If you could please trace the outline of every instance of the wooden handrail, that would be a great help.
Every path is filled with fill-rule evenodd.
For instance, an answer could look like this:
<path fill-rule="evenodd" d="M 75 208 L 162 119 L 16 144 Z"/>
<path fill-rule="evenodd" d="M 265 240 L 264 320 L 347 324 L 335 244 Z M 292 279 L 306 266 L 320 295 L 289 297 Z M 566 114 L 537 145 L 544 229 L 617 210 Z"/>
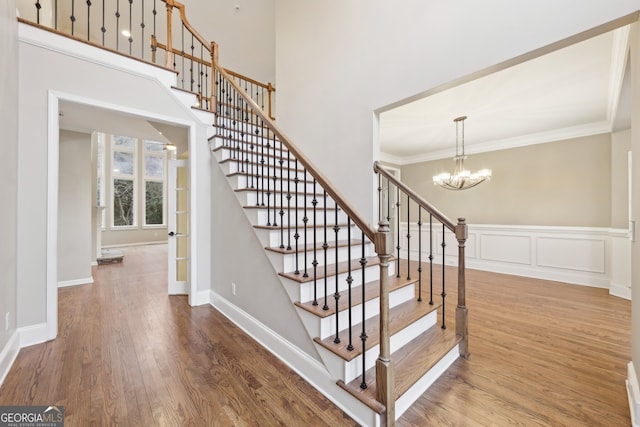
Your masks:
<path fill-rule="evenodd" d="M 336 203 L 352 220 L 371 241 L 375 241 L 376 230 L 357 210 L 348 200 L 313 164 L 291 141 L 269 116 L 260 107 L 251 97 L 247 96 L 243 89 L 233 80 L 228 72 L 216 62 L 214 66 L 252 108 L 255 114 L 259 116 L 268 126 L 277 137 L 296 158 L 316 180 L 325 191 L 333 198 Z"/>
<path fill-rule="evenodd" d="M 436 219 L 447 227 L 451 231 L 455 232 L 456 226 L 454 222 L 449 219 L 442 213 L 405 184 L 393 176 L 394 175 L 382 166 L 379 161 L 375 161 L 373 166 L 374 172 L 384 176 L 397 187 L 399 188 L 420 206 L 433 215 Z"/>
<path fill-rule="evenodd" d="M 187 18 L 186 19 L 185 5 L 177 1 L 173 0 L 160 0 L 167 4 L 167 5 L 178 9 L 180 13 L 180 18 L 183 23 L 189 32 L 194 35 L 199 42 L 211 53 L 211 48 L 209 44 L 205 39 L 205 38 L 198 33 L 189 22 Z M 168 32 L 167 36 L 169 39 L 170 35 Z"/>

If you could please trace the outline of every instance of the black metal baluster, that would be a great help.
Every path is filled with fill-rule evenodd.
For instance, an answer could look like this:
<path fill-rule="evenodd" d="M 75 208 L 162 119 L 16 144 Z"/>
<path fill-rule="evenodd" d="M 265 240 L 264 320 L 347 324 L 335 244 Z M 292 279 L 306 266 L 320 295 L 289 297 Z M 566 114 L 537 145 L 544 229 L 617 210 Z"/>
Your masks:
<path fill-rule="evenodd" d="M 102 37 L 102 46 L 106 45 L 105 44 L 105 35 L 106 31 L 105 22 L 105 0 L 102 0 L 102 25 L 100 31 L 101 29 Z"/>
<path fill-rule="evenodd" d="M 184 24 L 182 24 L 181 29 L 181 55 L 180 53 L 181 61 L 181 71 L 180 75 L 181 81 L 181 88 L 185 90 L 185 82 L 184 78 L 185 72 L 185 58 L 184 53 L 185 55 L 184 44 L 184 34 L 185 28 Z M 174 65 L 175 63 L 175 55 L 173 55 L 174 57 Z"/>
<path fill-rule="evenodd" d="M 352 272 L 351 247 L 352 247 L 351 236 L 351 220 L 349 216 L 347 219 L 347 247 L 348 269 L 348 274 L 346 279 L 348 287 L 348 330 L 349 342 L 347 348 L 348 351 L 353 351 L 352 332 L 352 285 L 353 281 Z M 362 303 L 363 311 L 365 302 L 363 299 Z M 364 245 L 364 242 L 361 243 Z M 364 282 L 363 287 L 364 289 Z"/>
<path fill-rule="evenodd" d="M 335 240 L 335 292 L 334 294 L 336 314 L 336 334 L 334 340 L 336 344 L 340 343 L 339 332 L 339 303 L 340 295 L 338 278 L 339 280 L 339 271 L 338 267 L 339 261 L 339 232 L 340 228 L 338 224 L 338 211 L 339 209 L 337 204 L 334 200 L 335 216 L 335 224 L 334 226 Z"/>
<path fill-rule="evenodd" d="M 133 34 L 132 17 L 132 10 L 133 0 L 129 0 L 129 35 L 128 39 L 129 45 L 129 55 L 132 55 L 132 45 L 133 39 L 132 32 Z"/>
<path fill-rule="evenodd" d="M 298 174 L 298 161 L 299 160 L 295 159 L 294 168 L 295 173 L 294 180 L 294 190 L 295 202 L 294 206 L 295 212 L 295 232 L 294 236 L 295 244 L 295 274 L 300 274 L 299 265 L 299 249 L 298 242 L 300 235 L 299 236 L 298 217 L 298 198 L 298 185 L 299 181 Z"/>
<path fill-rule="evenodd" d="M 259 136 L 260 132 L 258 126 L 258 116 L 252 113 L 251 115 L 251 119 L 253 131 L 252 140 L 253 143 L 252 152 L 255 148 L 255 153 L 252 153 L 252 161 L 254 165 L 255 175 L 255 188 L 256 204 L 259 205 L 260 201 L 259 195 L 260 189 L 260 172 L 258 158 L 258 148 Z"/>
<path fill-rule="evenodd" d="M 312 201 L 313 211 L 313 260 L 312 264 L 314 269 L 314 296 L 313 305 L 316 306 L 318 305 L 317 296 L 317 268 L 318 264 L 317 257 L 317 208 L 318 200 L 317 202 L 316 181 L 314 177 L 313 182 L 313 197 Z"/>
<path fill-rule="evenodd" d="M 410 199 L 407 194 L 407 236 L 406 234 L 407 240 L 407 280 L 411 280 L 410 269 L 410 241 L 411 237 L 410 228 Z"/>
<path fill-rule="evenodd" d="M 365 247 L 364 243 L 365 239 L 365 235 L 362 231 L 362 256 L 360 260 L 362 275 L 362 299 L 363 303 L 362 308 L 362 331 L 360 337 L 362 344 L 362 381 L 360 385 L 360 389 L 366 389 L 367 387 L 365 375 L 366 371 L 366 363 L 365 359 L 366 347 L 366 341 L 368 337 L 366 333 L 365 320 L 365 307 L 364 303 L 365 299 L 365 270 L 367 262 L 365 255 Z"/>
<path fill-rule="evenodd" d="M 91 0 L 86 0 L 87 8 L 87 40 L 90 41 L 90 17 L 90 9 L 92 4 Z"/>
<path fill-rule="evenodd" d="M 39 24 L 40 24 L 40 11 L 41 7 L 40 0 L 36 0 L 35 6 L 36 8 L 36 23 Z"/>
<path fill-rule="evenodd" d="M 280 248 L 283 249 L 285 248 L 284 243 L 284 211 L 283 206 L 284 208 L 284 184 L 283 177 L 284 179 L 283 170 L 283 166 L 282 168 L 283 163 L 282 142 L 280 142 L 280 158 L 279 162 L 280 166 L 280 212 L 279 210 L 280 218 Z"/>
<path fill-rule="evenodd" d="M 191 37 L 191 42 L 190 49 L 191 49 L 189 69 L 190 75 L 190 91 L 193 92 L 194 90 L 194 85 L 195 81 L 194 74 L 194 66 L 193 68 L 194 63 L 193 58 L 195 57 L 194 54 L 194 48 L 195 50 L 194 41 L 194 36 L 192 32 Z M 200 91 L 197 92 L 199 103 L 199 107 L 202 107 L 202 95 Z"/>
<path fill-rule="evenodd" d="M 303 168 L 303 175 L 304 199 L 303 207 L 304 211 L 303 216 L 303 222 L 304 226 L 303 230 L 304 236 L 304 270 L 303 277 L 306 278 L 308 277 L 308 273 L 307 268 L 308 270 L 307 253 L 308 246 L 307 229 L 308 218 L 307 209 L 307 199 L 308 195 L 307 188 L 307 182 L 306 178 L 307 176 L 307 172 L 306 168 Z"/>
<path fill-rule="evenodd" d="M 378 222 L 382 222 L 382 175 L 378 173 L 378 210 L 379 208 L 378 217 Z"/>
<path fill-rule="evenodd" d="M 397 236 L 397 247 L 396 245 L 397 253 L 396 266 L 397 272 L 396 277 L 400 279 L 400 251 L 401 247 L 400 242 L 401 241 L 400 234 L 400 208 L 401 204 L 400 199 L 400 191 L 399 187 L 396 187 L 396 195 L 397 199 L 396 204 L 396 210 L 397 228 L 396 232 Z"/>
<path fill-rule="evenodd" d="M 154 37 L 157 33 L 156 28 L 156 18 L 157 14 L 156 1 L 158 0 L 154 0 L 153 3 L 153 8 L 152 12 L 153 18 L 153 33 Z"/>
<path fill-rule="evenodd" d="M 276 137 L 274 133 L 273 138 L 273 184 L 274 182 L 273 189 L 273 193 L 274 197 L 273 200 L 274 218 L 274 222 L 273 227 L 277 226 L 277 192 L 276 188 L 277 184 L 277 175 L 276 170 L 277 172 L 276 163 L 277 158 L 276 147 Z"/>
<path fill-rule="evenodd" d="M 418 205 L 418 262 L 418 288 L 419 286 L 418 295 L 418 301 L 421 302 L 422 298 L 421 291 L 422 293 L 422 250 L 421 252 L 422 244 L 422 233 L 421 229 L 422 225 L 421 217 L 422 207 Z"/>
<path fill-rule="evenodd" d="M 328 310 L 329 308 L 327 304 L 328 294 L 327 287 L 328 283 L 327 272 L 327 262 L 328 264 L 327 255 L 328 244 L 327 241 L 327 195 L 326 190 L 323 189 L 323 198 L 324 202 L 323 206 L 324 220 L 323 224 L 324 240 L 323 246 L 324 256 L 324 303 L 323 310 Z"/>
<path fill-rule="evenodd" d="M 441 292 L 442 300 L 442 329 L 446 329 L 445 316 L 445 299 L 446 295 L 445 290 L 445 250 L 446 246 L 445 237 L 445 226 L 443 222 L 442 227 L 442 284 L 442 294 Z"/>
<path fill-rule="evenodd" d="M 141 25 L 140 23 L 141 30 L 141 58 L 144 59 L 145 45 L 145 28 L 146 26 L 144 20 L 144 8 L 145 0 L 141 0 Z"/>
<path fill-rule="evenodd" d="M 429 304 L 432 305 L 434 304 L 433 297 L 433 261 L 434 257 L 433 254 L 433 216 L 434 215 L 430 214 L 429 224 L 430 244 L 429 242 L 430 247 L 429 251 L 430 273 L 430 299 Z"/>
<path fill-rule="evenodd" d="M 71 24 L 71 34 L 73 37 L 74 33 L 75 21 L 76 21 L 75 12 L 75 0 L 72 0 L 71 5 L 71 14 L 70 18 Z"/>
<path fill-rule="evenodd" d="M 288 220 L 287 231 L 287 250 L 292 250 L 291 243 L 291 196 L 290 186 L 291 182 L 291 168 L 290 153 L 287 149 L 287 197 L 286 195 L 287 203 L 287 216 Z"/>
<path fill-rule="evenodd" d="M 116 50 L 119 50 L 119 36 L 120 32 L 119 27 L 119 21 L 120 17 L 119 6 L 120 0 L 116 0 L 116 11 L 115 15 L 116 19 L 116 30 L 115 34 L 116 44 Z"/>
<path fill-rule="evenodd" d="M 259 139 L 260 143 L 261 153 L 261 158 L 260 162 L 261 168 L 260 177 L 261 181 L 260 186 L 260 190 L 261 202 L 260 204 L 263 208 L 265 205 L 264 199 L 265 193 L 265 173 L 264 169 L 265 161 L 265 149 L 264 126 L 264 122 L 261 122 L 261 130 Z M 267 207 L 267 219 L 269 222 L 269 211 Z"/>

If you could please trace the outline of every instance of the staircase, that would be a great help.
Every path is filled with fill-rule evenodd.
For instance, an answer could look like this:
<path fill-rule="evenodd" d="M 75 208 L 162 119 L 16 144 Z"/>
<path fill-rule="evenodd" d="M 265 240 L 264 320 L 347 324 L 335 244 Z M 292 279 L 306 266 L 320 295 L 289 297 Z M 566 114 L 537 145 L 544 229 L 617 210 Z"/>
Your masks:
<path fill-rule="evenodd" d="M 326 191 L 265 123 L 263 118 L 248 110 L 247 103 L 240 105 L 221 104 L 216 115 L 216 133 L 210 140 L 211 149 L 265 250 L 270 261 L 307 331 L 316 346 L 329 375 L 336 383 L 370 410 L 374 424 L 391 424 L 458 358 L 461 336 L 442 326 L 442 297 L 423 297 L 418 288 L 420 273 L 418 263 L 396 262 L 387 263 L 390 349 L 394 372 L 393 392 L 394 410 L 388 411 L 380 399 L 375 370 L 380 350 L 380 321 L 381 257 L 376 254 L 374 244 Z M 394 418 L 385 421 L 390 412 Z"/>

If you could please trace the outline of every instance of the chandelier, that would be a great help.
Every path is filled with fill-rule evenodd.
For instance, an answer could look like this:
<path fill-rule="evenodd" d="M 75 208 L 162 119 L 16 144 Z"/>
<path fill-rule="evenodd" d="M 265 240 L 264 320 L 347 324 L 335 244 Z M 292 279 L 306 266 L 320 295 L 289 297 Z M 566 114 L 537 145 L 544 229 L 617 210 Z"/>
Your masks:
<path fill-rule="evenodd" d="M 443 188 L 451 190 L 462 190 L 471 188 L 491 178 L 491 170 L 487 169 L 483 169 L 473 174 L 468 170 L 464 168 L 464 161 L 466 157 L 464 149 L 464 122 L 467 116 L 462 116 L 454 119 L 456 126 L 456 154 L 454 158 L 455 163 L 454 174 L 444 173 L 433 176 L 433 180 L 434 184 L 439 185 Z M 459 152 L 459 128 L 461 128 L 461 149 Z"/>

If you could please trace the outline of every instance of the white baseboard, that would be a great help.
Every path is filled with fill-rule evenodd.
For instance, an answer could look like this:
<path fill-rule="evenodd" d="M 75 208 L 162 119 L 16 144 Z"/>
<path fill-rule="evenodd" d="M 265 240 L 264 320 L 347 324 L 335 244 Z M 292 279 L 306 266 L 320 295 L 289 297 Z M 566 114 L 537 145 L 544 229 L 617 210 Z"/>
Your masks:
<path fill-rule="evenodd" d="M 633 362 L 629 362 L 628 367 L 628 377 L 626 381 L 630 412 L 632 424 L 633 427 L 640 427 L 640 389 L 635 371 Z"/>
<path fill-rule="evenodd" d="M 58 286 L 59 288 L 64 287 L 82 285 L 89 284 L 93 284 L 94 280 L 92 276 L 86 278 L 77 279 L 73 280 L 63 281 L 58 282 Z"/>
<path fill-rule="evenodd" d="M 50 340 L 48 330 L 47 323 L 41 323 L 24 327 L 18 328 L 20 345 L 20 348 L 42 343 Z"/>
<path fill-rule="evenodd" d="M 209 304 L 213 305 L 212 300 L 212 291 L 208 290 L 200 291 L 195 294 L 196 295 L 191 295 L 190 302 L 190 306 L 198 306 L 202 305 Z"/>
<path fill-rule="evenodd" d="M 8 341 L 4 347 L 0 352 L 0 387 L 2 384 L 6 377 L 18 354 L 20 349 L 20 340 L 18 331 L 14 331 L 11 335 Z"/>
<path fill-rule="evenodd" d="M 357 422 L 361 425 L 368 426 L 378 425 L 379 417 L 336 384 L 336 380 L 331 378 L 324 365 L 301 350 L 253 317 L 211 290 L 211 305 L 217 309 L 245 332 L 282 361 Z"/>
<path fill-rule="evenodd" d="M 632 298 L 632 290 L 630 287 L 623 285 L 615 283 L 611 283 L 611 285 L 609 289 L 609 294 L 613 296 L 619 297 L 624 299 L 631 300 Z"/>

